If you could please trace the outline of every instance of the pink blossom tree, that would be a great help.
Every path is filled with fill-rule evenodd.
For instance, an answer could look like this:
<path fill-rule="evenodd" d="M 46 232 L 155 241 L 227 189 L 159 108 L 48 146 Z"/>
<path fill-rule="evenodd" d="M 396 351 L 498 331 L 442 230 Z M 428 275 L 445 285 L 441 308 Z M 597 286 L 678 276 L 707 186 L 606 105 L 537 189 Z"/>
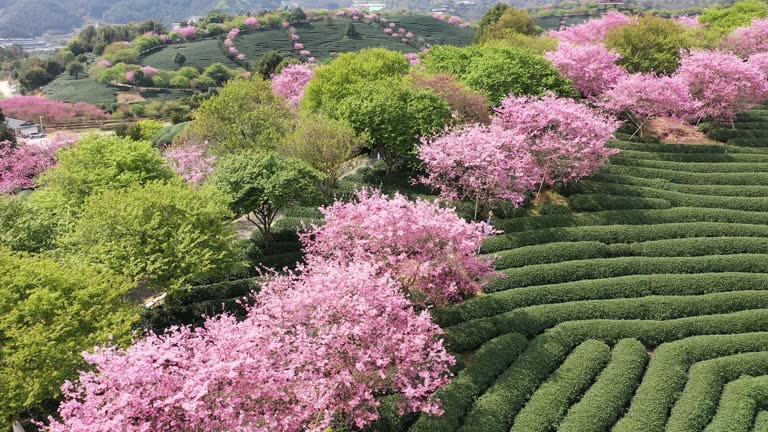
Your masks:
<path fill-rule="evenodd" d="M 524 138 L 526 150 L 530 153 L 540 176 L 539 182 L 540 188 L 544 185 L 566 184 L 594 173 L 607 161 L 609 156 L 618 153 L 618 150 L 606 147 L 620 123 L 572 99 L 556 97 L 550 94 L 542 97 L 519 97 L 511 96 L 503 100 L 492 123 L 513 131 Z"/>
<path fill-rule="evenodd" d="M 576 89 L 588 98 L 595 98 L 623 78 L 627 73 L 615 63 L 621 56 L 614 51 L 607 49 L 601 44 L 576 45 L 562 41 L 554 52 L 550 52 L 545 55 L 560 72 L 564 76 L 572 81 Z"/>
<path fill-rule="evenodd" d="M 260 27 L 261 25 L 257 19 L 258 18 L 253 17 L 249 17 L 244 20 L 244 24 L 250 28 L 252 29 L 256 29 Z"/>
<path fill-rule="evenodd" d="M 192 26 L 184 26 L 186 27 L 181 27 L 178 31 L 178 33 L 186 39 L 190 40 L 196 38 L 197 34 L 197 30 L 196 27 Z"/>
<path fill-rule="evenodd" d="M 735 55 L 717 51 L 709 51 L 695 50 L 682 57 L 679 69 L 676 74 L 688 84 L 688 89 L 694 100 L 700 103 L 699 117 L 707 117 L 718 122 L 725 122 L 732 121 L 737 113 L 750 108 L 763 102 L 768 96 L 768 83 L 765 78 L 764 73 L 753 64 L 743 61 Z"/>
<path fill-rule="evenodd" d="M 764 76 L 768 79 L 768 52 L 763 52 L 765 53 L 760 53 L 752 55 L 748 58 L 748 63 L 762 72 L 763 72 Z"/>
<path fill-rule="evenodd" d="M 675 17 L 675 21 L 685 27 L 695 29 L 703 27 L 699 20 L 699 16 L 691 16 L 683 15 L 676 18 Z"/>
<path fill-rule="evenodd" d="M 52 420 L 47 432 L 231 431 L 254 432 L 322 432 L 333 426 L 362 428 L 378 418 L 378 394 L 397 394 L 400 412 L 421 411 L 432 414 L 441 414 L 434 392 L 447 384 L 454 359 L 447 353 L 439 336 L 441 332 L 426 312 L 417 313 L 400 292 L 396 280 L 369 263 L 341 264 L 318 260 L 300 272 L 276 277 L 265 284 L 243 322 L 228 315 L 208 319 L 202 329 L 176 328 L 161 336 L 151 334 L 126 350 L 109 347 L 84 356 L 94 371 L 82 372 L 77 383 L 66 383 L 63 388 L 65 399 L 58 410 L 62 421 Z"/>
<path fill-rule="evenodd" d="M 628 24 L 635 22 L 635 19 L 627 16 L 618 12 L 612 11 L 599 18 L 592 18 L 584 23 L 557 31 L 551 31 L 549 34 L 563 42 L 567 42 L 575 44 L 581 44 L 598 43 L 603 42 L 607 34 L 612 28 Z"/>
<path fill-rule="evenodd" d="M 421 200 L 413 202 L 398 194 L 389 198 L 376 191 L 361 190 L 357 194 L 357 202 L 346 203 L 337 202 L 320 210 L 325 216 L 323 225 L 312 227 L 299 235 L 309 257 L 347 262 L 369 262 L 392 274 L 417 305 L 441 305 L 459 301 L 478 292 L 485 280 L 493 274 L 492 263 L 476 254 L 489 228 L 485 223 L 469 223 L 460 218 L 453 209 L 441 207 L 438 203 Z"/>
<path fill-rule="evenodd" d="M 678 118 L 686 121 L 695 119 L 701 105 L 691 97 L 687 81 L 683 80 L 680 75 L 668 76 L 659 76 L 648 74 L 634 74 L 626 76 L 604 93 L 598 104 L 604 108 L 618 114 L 624 114 L 633 122 L 637 129 L 635 133 L 642 133 L 643 128 L 647 121 L 655 117 L 664 116 Z"/>
<path fill-rule="evenodd" d="M 747 58 L 751 55 L 759 53 L 768 52 L 768 19 L 754 19 L 750 26 L 741 27 L 737 28 L 724 38 L 722 45 L 723 49 L 733 53 L 743 58 Z"/>
<path fill-rule="evenodd" d="M 35 96 L 15 96 L 10 98 L 0 99 L 0 108 L 5 114 L 8 117 L 31 121 L 37 121 L 42 116 L 46 122 L 67 122 L 79 117 L 89 119 L 105 119 L 109 116 L 102 110 L 95 106 L 84 103 L 80 103 L 73 105 L 67 103 L 55 101 L 46 98 Z"/>
<path fill-rule="evenodd" d="M 47 169 L 56 164 L 56 153 L 59 148 L 75 144 L 76 140 L 75 136 L 58 135 L 52 140 L 38 144 L 28 144 L 15 147 L 8 141 L 0 141 L 0 193 L 12 193 L 20 190 L 34 188 L 37 177 Z"/>
<path fill-rule="evenodd" d="M 160 72 L 158 70 L 150 66 L 145 66 L 141 68 L 141 70 L 145 77 L 151 77 L 156 75 Z"/>
<path fill-rule="evenodd" d="M 476 203 L 475 218 L 478 204 L 482 206 L 482 216 L 487 215 L 490 207 L 502 200 L 510 201 L 516 206 L 521 205 L 540 177 L 530 153 L 526 152 L 524 138 L 512 131 L 496 126 L 473 126 L 444 134 L 434 138 L 424 138 L 418 152 L 427 174 L 419 181 L 439 190 L 442 197 L 451 200 L 463 200 L 470 199 Z"/>
<path fill-rule="evenodd" d="M 293 106 L 298 108 L 306 87 L 308 83 L 314 75 L 314 70 L 310 66 L 299 64 L 288 66 L 272 78 L 271 85 L 273 93 L 284 98 Z"/>
<path fill-rule="evenodd" d="M 216 157 L 208 154 L 208 144 L 207 142 L 202 145 L 187 143 L 169 148 L 165 153 L 165 156 L 168 160 L 172 168 L 187 182 L 194 185 L 201 185 L 209 175 L 213 173 Z"/>

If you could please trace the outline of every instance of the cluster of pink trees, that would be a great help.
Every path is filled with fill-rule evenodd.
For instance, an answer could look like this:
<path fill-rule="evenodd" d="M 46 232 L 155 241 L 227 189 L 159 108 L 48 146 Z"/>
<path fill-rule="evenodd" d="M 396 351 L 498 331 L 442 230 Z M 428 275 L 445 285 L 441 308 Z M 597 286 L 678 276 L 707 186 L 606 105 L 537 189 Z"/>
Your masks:
<path fill-rule="evenodd" d="M 754 54 L 768 52 L 768 19 L 756 19 L 752 21 L 751 25 L 737 28 L 733 32 L 726 36 L 722 43 L 723 49 L 733 53 L 743 58 L 746 58 Z"/>
<path fill-rule="evenodd" d="M 612 11 L 599 18 L 593 18 L 579 25 L 573 26 L 557 31 L 551 31 L 549 34 L 563 42 L 568 42 L 574 44 L 583 44 L 600 43 L 604 41 L 609 31 L 614 28 L 623 25 L 632 23 L 636 20 L 618 12 Z"/>
<path fill-rule="evenodd" d="M 615 62 L 621 57 L 618 53 L 607 49 L 601 44 L 583 44 L 579 45 L 566 42 L 561 42 L 555 51 L 547 53 L 546 56 L 559 71 L 564 76 L 572 81 L 575 88 L 585 96 L 591 99 L 597 97 L 628 74 Z"/>
<path fill-rule="evenodd" d="M 172 329 L 163 336 L 150 335 L 124 351 L 109 347 L 85 356 L 95 371 L 81 373 L 78 384 L 64 385 L 65 402 L 60 406 L 61 421 L 52 421 L 48 432 L 183 431 L 321 432 L 338 425 L 363 427 L 377 418 L 378 394 L 399 394 L 400 410 L 441 413 L 433 393 L 448 382 L 452 360 L 439 338 L 441 331 L 425 312 L 417 313 L 401 293 L 399 282 L 369 263 L 318 261 L 296 273 L 275 277 L 264 284 L 243 322 L 227 315 L 208 319 L 203 327 L 195 330 L 187 328 Z"/>
<path fill-rule="evenodd" d="M 315 63 L 316 59 L 311 56 L 311 51 L 306 49 L 303 43 L 298 42 L 301 38 L 296 32 L 295 28 L 290 25 L 287 29 L 290 39 L 293 43 L 293 47 L 295 51 L 309 63 Z"/>
<path fill-rule="evenodd" d="M 389 23 L 382 31 L 393 38 L 399 38 L 402 42 L 407 44 L 410 43 L 414 35 L 413 33 L 408 31 L 404 27 L 399 27 L 394 23 Z M 386 23 L 386 20 L 381 23 Z"/>
<path fill-rule="evenodd" d="M 178 33 L 186 39 L 191 40 L 196 38 L 198 34 L 197 29 L 195 26 L 184 26 L 186 27 L 181 27 L 178 31 Z"/>
<path fill-rule="evenodd" d="M 254 294 L 244 321 L 227 315 L 207 319 L 202 329 L 172 328 L 163 335 L 151 334 L 124 351 L 110 346 L 84 356 L 93 368 L 80 374 L 78 382 L 63 385 L 65 400 L 59 408 L 60 421 L 51 419 L 48 432 L 93 432 L 170 430 L 186 432 L 216 430 L 267 432 L 327 431 L 329 427 L 363 428 L 378 418 L 379 396 L 391 394 L 401 413 L 419 411 L 437 415 L 442 413 L 434 392 L 448 383 L 455 360 L 448 354 L 440 337 L 442 332 L 426 311 L 413 306 L 454 302 L 477 292 L 482 280 L 494 273 L 490 261 L 475 255 L 484 236 L 492 232 L 486 224 L 469 223 L 437 202 L 410 201 L 399 195 L 390 198 L 363 189 L 353 203 L 337 203 L 322 210 L 326 217 L 324 225 L 311 227 L 300 235 L 309 256 L 296 272 L 268 277 L 258 294 Z"/>
<path fill-rule="evenodd" d="M 240 52 L 234 44 L 234 39 L 238 36 L 240 32 L 240 28 L 234 28 L 228 32 L 223 43 L 224 46 L 227 50 L 227 55 L 233 59 L 241 62 L 246 60 L 246 56 Z"/>
<path fill-rule="evenodd" d="M 184 144 L 172 147 L 165 151 L 165 156 L 174 170 L 187 182 L 194 185 L 201 185 L 209 175 L 213 174 L 215 161 L 218 159 L 208 153 L 208 142 L 201 144 L 184 143 Z"/>
<path fill-rule="evenodd" d="M 448 15 L 441 12 L 436 12 L 431 14 L 433 18 L 434 18 L 462 28 L 466 28 L 469 27 L 469 23 L 465 22 L 463 18 L 456 16 Z"/>
<path fill-rule="evenodd" d="M 440 190 L 442 196 L 448 199 L 471 199 L 482 205 L 484 215 L 492 204 L 500 200 L 508 200 L 519 206 L 535 187 L 568 183 L 596 172 L 618 150 L 605 147 L 618 126 L 617 122 L 574 100 L 547 95 L 540 98 L 511 96 L 505 99 L 497 110 L 490 127 L 475 126 L 450 132 L 437 138 L 425 139 L 419 150 L 419 156 L 424 163 L 427 174 L 421 181 Z"/>
<path fill-rule="evenodd" d="M 300 235 L 310 261 L 316 259 L 349 262 L 368 262 L 375 265 L 383 272 L 391 274 L 414 302 L 420 305 L 441 305 L 459 301 L 478 292 L 483 282 L 494 273 L 491 262 L 476 255 L 483 238 L 491 232 L 485 223 L 468 223 L 459 217 L 453 209 L 441 207 L 438 203 L 421 200 L 413 202 L 398 194 L 389 199 L 377 191 L 364 191 L 358 191 L 356 203 L 337 202 L 321 210 L 325 217 L 323 225 L 315 226 Z"/>
<path fill-rule="evenodd" d="M 0 109 L 9 117 L 30 121 L 38 121 L 42 115 L 44 121 L 51 122 L 66 122 L 78 119 L 104 119 L 108 118 L 108 114 L 96 106 L 82 102 L 73 105 L 67 103 L 55 101 L 46 98 L 35 96 L 15 96 L 7 99 L 0 99 Z"/>
<path fill-rule="evenodd" d="M 313 68 L 306 65 L 298 64 L 296 65 L 291 65 L 285 68 L 278 74 L 272 77 L 271 86 L 273 93 L 286 99 L 293 107 L 298 108 L 305 91 L 306 86 L 314 74 Z"/>
<path fill-rule="evenodd" d="M 251 29 L 257 29 L 261 27 L 261 25 L 257 18 L 253 17 L 248 17 L 244 20 L 244 24 Z"/>
<path fill-rule="evenodd" d="M 12 193 L 20 190 L 33 188 L 37 177 L 47 169 L 55 165 L 56 161 L 55 155 L 58 149 L 66 146 L 73 145 L 76 141 L 76 137 L 60 135 L 51 140 L 38 144 L 30 144 L 14 147 L 10 141 L 0 141 L 0 192 L 7 193 Z"/>

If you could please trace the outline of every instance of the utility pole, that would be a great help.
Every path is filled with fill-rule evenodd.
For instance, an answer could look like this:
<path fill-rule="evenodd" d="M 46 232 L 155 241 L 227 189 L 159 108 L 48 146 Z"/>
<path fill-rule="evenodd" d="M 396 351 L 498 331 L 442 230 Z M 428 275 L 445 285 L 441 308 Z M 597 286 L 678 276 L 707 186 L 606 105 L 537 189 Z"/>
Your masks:
<path fill-rule="evenodd" d="M 41 114 L 39 117 L 40 127 L 40 132 L 42 133 L 46 133 L 44 132 L 43 121 L 43 117 Z"/>

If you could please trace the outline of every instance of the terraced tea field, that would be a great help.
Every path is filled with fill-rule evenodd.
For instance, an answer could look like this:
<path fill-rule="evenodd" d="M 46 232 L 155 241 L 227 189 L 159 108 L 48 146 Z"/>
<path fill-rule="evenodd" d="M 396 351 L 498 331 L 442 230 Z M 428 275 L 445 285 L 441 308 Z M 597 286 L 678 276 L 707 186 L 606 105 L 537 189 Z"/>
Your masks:
<path fill-rule="evenodd" d="M 435 310 L 433 316 L 446 330 L 446 340 L 453 353 L 466 353 L 467 365 L 441 394 L 446 414 L 440 417 L 423 416 L 405 429 L 414 432 L 600 431 L 631 432 L 747 431 L 768 429 L 768 327 L 768 147 L 744 146 L 734 138 L 731 145 L 715 146 L 615 143 L 622 151 L 598 174 L 576 185 L 569 198 L 574 213 L 500 220 L 495 225 L 505 233 L 486 240 L 482 252 L 497 257 L 497 268 L 507 276 L 487 284 L 484 295 L 452 307 Z M 768 130 L 768 112 L 754 111 L 741 116 L 735 130 Z"/>
<path fill-rule="evenodd" d="M 151 66 L 160 69 L 173 70 L 177 70 L 181 67 L 173 61 L 177 53 L 182 53 L 185 57 L 185 62 L 182 66 L 189 66 L 203 69 L 213 63 L 220 63 L 230 67 L 238 67 L 224 53 L 217 39 L 206 39 L 200 41 L 169 45 L 143 56 L 141 60 L 141 64 Z"/>
<path fill-rule="evenodd" d="M 116 88 L 87 77 L 81 78 L 76 80 L 64 72 L 42 89 L 50 99 L 71 103 L 84 102 L 109 108 L 116 100 L 117 89 Z"/>

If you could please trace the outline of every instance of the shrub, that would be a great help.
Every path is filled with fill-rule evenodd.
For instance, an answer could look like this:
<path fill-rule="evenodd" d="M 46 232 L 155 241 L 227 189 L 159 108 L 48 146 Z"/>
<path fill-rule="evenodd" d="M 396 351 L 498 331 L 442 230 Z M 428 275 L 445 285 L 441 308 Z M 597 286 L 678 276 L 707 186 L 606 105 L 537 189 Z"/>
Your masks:
<path fill-rule="evenodd" d="M 71 121 L 77 118 L 89 119 L 105 119 L 109 117 L 104 111 L 96 107 L 83 103 L 75 105 L 55 101 L 35 96 L 17 96 L 0 100 L 0 108 L 6 116 L 35 122 L 42 116 L 48 122 L 66 122 Z"/>
<path fill-rule="evenodd" d="M 677 69 L 682 51 L 686 51 L 694 46 L 696 41 L 687 34 L 685 27 L 675 21 L 651 16 L 640 17 L 636 23 L 615 27 L 609 31 L 605 40 L 606 47 L 616 51 L 621 57 L 617 62 L 631 73 L 644 73 L 671 74 Z"/>

